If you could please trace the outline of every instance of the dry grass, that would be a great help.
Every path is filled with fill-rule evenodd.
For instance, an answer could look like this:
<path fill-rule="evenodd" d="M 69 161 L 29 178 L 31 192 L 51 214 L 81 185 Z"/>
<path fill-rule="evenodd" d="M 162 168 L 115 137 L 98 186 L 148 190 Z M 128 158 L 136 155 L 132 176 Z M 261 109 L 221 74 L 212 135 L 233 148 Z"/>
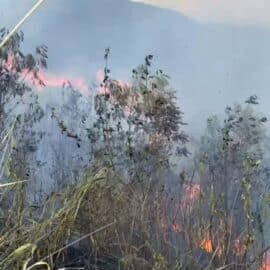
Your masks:
<path fill-rule="evenodd" d="M 211 235 L 209 235 L 209 220 L 204 216 L 201 207 L 205 207 L 203 200 L 210 200 L 206 197 L 198 197 L 196 201 L 190 200 L 194 194 L 187 188 L 178 192 L 180 200 L 172 202 L 167 193 L 158 186 L 150 188 L 137 183 L 124 183 L 119 175 L 113 170 L 104 168 L 86 177 L 85 181 L 77 184 L 60 193 L 52 195 L 42 208 L 34 211 L 28 207 L 20 212 L 20 216 L 16 215 L 16 211 L 7 211 L 0 241 L 0 269 L 5 270 L 56 269 L 64 266 L 68 258 L 66 252 L 69 247 L 79 248 L 87 251 L 89 265 L 98 265 L 98 258 L 114 258 L 110 269 L 125 269 L 129 270 L 152 269 L 156 270 L 199 269 L 259 269 L 256 259 L 249 267 L 245 264 L 241 265 L 241 257 L 235 255 L 226 260 L 224 232 L 224 219 L 220 218 L 213 226 Z M 233 242 L 231 241 L 229 254 L 232 256 Z"/>

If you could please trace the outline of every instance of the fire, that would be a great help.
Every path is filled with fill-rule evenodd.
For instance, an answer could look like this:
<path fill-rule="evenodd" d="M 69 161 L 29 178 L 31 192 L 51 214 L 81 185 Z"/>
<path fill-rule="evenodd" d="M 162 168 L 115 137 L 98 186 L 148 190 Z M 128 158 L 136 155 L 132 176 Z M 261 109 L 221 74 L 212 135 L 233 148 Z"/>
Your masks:
<path fill-rule="evenodd" d="M 200 247 L 208 253 L 212 253 L 213 251 L 213 247 L 212 240 L 209 238 L 207 238 L 203 240 L 200 246 Z"/>
<path fill-rule="evenodd" d="M 261 270 L 270 270 L 270 250 L 268 250 L 263 254 L 262 265 Z"/>
<path fill-rule="evenodd" d="M 23 69 L 20 73 L 22 80 L 32 85 L 34 84 L 38 90 L 40 90 L 44 88 L 38 83 L 41 81 L 48 87 L 63 87 L 64 85 L 71 84 L 74 88 L 76 90 L 83 94 L 87 94 L 88 92 L 88 87 L 86 81 L 82 78 L 68 78 L 64 76 L 60 76 L 54 75 L 47 73 L 43 70 L 39 70 L 35 77 L 33 72 L 34 71 L 32 71 L 28 69 Z M 16 71 L 16 60 L 14 56 L 15 55 L 9 54 L 6 61 L 3 61 L 3 67 L 7 69 L 10 72 L 15 73 Z"/>
<path fill-rule="evenodd" d="M 213 244 L 210 234 L 210 233 L 207 229 L 205 237 L 202 242 L 201 241 L 200 247 L 208 253 L 212 253 L 213 251 Z"/>
<path fill-rule="evenodd" d="M 83 94 L 87 94 L 88 92 L 88 87 L 84 79 L 80 78 L 67 78 L 63 76 L 59 76 L 53 75 L 46 73 L 43 71 L 42 71 L 38 73 L 38 77 L 44 82 L 46 86 L 51 87 L 64 87 L 62 86 L 70 83 L 76 90 Z"/>

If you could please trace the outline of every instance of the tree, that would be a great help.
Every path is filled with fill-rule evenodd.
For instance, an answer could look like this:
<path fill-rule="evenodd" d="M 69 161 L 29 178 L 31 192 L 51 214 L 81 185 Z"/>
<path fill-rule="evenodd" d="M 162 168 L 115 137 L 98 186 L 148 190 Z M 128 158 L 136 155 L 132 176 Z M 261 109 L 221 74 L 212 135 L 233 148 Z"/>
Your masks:
<path fill-rule="evenodd" d="M 170 157 L 175 154 L 184 155 L 189 154 L 184 145 L 188 140 L 186 134 L 182 131 L 180 127 L 185 124 L 182 119 L 183 114 L 177 106 L 175 96 L 169 85 L 169 78 L 162 70 L 152 71 L 151 64 L 154 56 L 150 55 L 146 56 L 144 64 L 133 70 L 133 81 L 131 85 L 122 83 L 121 81 L 114 80 L 110 78 L 110 71 L 107 65 L 110 50 L 106 50 L 105 56 L 106 64 L 104 71 L 104 79 L 100 89 L 101 93 L 96 95 L 95 100 L 95 107 L 97 119 L 93 130 L 96 138 L 103 138 L 97 145 L 104 147 L 105 155 L 109 157 L 108 163 L 114 167 L 115 163 L 125 168 L 129 168 L 128 174 L 132 179 L 139 171 L 149 178 L 149 172 L 157 171 L 156 165 L 168 166 Z"/>
<path fill-rule="evenodd" d="M 252 102 L 247 102 L 247 105 L 236 105 L 232 107 L 227 107 L 225 112 L 226 116 L 222 125 L 216 116 L 208 119 L 206 132 L 201 141 L 201 145 L 196 155 L 196 167 L 199 175 L 199 179 L 205 198 L 200 208 L 203 212 L 203 216 L 209 221 L 209 234 L 214 246 L 220 250 L 220 258 L 215 263 L 226 263 L 234 256 L 236 256 L 235 260 L 239 263 L 248 263 L 247 255 L 251 249 L 255 246 L 263 245 L 263 231 L 261 219 L 261 211 L 258 211 L 259 199 L 265 186 L 265 179 L 269 174 L 268 169 L 264 161 L 264 146 L 266 141 L 265 124 L 267 118 L 256 113 L 254 106 L 258 104 L 257 99 L 255 103 L 253 96 Z M 218 228 L 222 226 L 223 228 L 222 233 Z"/>
<path fill-rule="evenodd" d="M 103 81 L 98 88 L 94 98 L 95 114 L 87 116 L 95 119 L 93 124 L 89 121 L 82 118 L 80 123 L 85 123 L 85 129 L 91 145 L 90 161 L 87 173 L 91 174 L 104 169 L 107 173 L 104 182 L 96 186 L 86 195 L 78 214 L 80 227 L 85 234 L 91 228 L 97 226 L 96 222 L 100 224 L 106 223 L 113 219 L 118 221 L 116 228 L 104 234 L 99 242 L 96 252 L 112 252 L 113 256 L 122 257 L 124 262 L 131 259 L 143 261 L 150 260 L 154 254 L 162 253 L 166 261 L 172 248 L 166 241 L 167 228 L 162 223 L 165 212 L 164 202 L 166 178 L 169 169 L 173 166 L 172 159 L 177 160 L 189 154 L 185 145 L 189 137 L 182 131 L 183 121 L 183 114 L 177 105 L 174 93 L 170 86 L 169 77 L 161 70 L 152 71 L 152 55 L 146 56 L 144 64 L 133 70 L 132 83 L 124 83 L 111 77 L 111 71 L 108 66 L 109 49 L 107 49 L 104 56 L 105 60 L 104 77 Z M 71 133 L 71 128 L 61 120 L 64 116 L 59 111 L 55 118 L 58 122 L 61 130 L 67 135 Z M 80 139 L 80 148 L 89 147 L 83 143 L 83 132 L 75 132 L 73 137 L 76 142 Z M 120 243 L 111 250 L 111 238 Z M 130 257 L 132 249 L 138 251 Z M 89 212 L 88 217 L 83 214 Z M 157 235 L 162 235 L 161 240 Z"/>
<path fill-rule="evenodd" d="M 40 68 L 46 68 L 47 50 L 47 46 L 40 46 L 36 48 L 36 55 L 28 54 L 24 55 L 20 48 L 24 38 L 23 32 L 14 34 L 0 51 L 0 136 L 1 148 L 5 150 L 2 152 L 0 168 L 1 172 L 1 177 L 0 181 L 7 181 L 2 179 L 4 175 L 9 181 L 29 179 L 31 166 L 34 166 L 33 153 L 36 150 L 38 142 L 41 138 L 42 134 L 38 133 L 33 130 L 33 125 L 41 119 L 43 115 L 43 111 L 38 101 L 37 95 L 26 81 L 31 80 L 33 84 L 43 86 L 44 82 L 40 79 L 39 74 Z M 4 27 L 0 31 L 1 41 L 8 32 Z M 26 184 L 18 185 L 18 190 L 23 187 Z M 21 192 L 18 196 L 22 196 Z"/>

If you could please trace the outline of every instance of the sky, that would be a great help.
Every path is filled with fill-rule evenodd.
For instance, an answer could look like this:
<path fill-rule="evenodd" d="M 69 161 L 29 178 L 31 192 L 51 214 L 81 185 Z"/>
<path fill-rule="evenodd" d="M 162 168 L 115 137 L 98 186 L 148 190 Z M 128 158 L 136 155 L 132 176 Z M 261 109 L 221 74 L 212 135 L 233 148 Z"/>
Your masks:
<path fill-rule="evenodd" d="M 173 9 L 193 18 L 204 22 L 211 21 L 232 23 L 239 24 L 257 25 L 263 27 L 270 27 L 270 0 L 132 0 L 135 2 L 140 2 L 153 5 L 160 7 Z"/>
<path fill-rule="evenodd" d="M 66 78 L 77 83 L 78 87 L 87 84 L 91 85 L 100 69 L 105 65 L 103 57 L 105 48 L 109 46 L 111 50 L 110 66 L 114 77 L 118 79 L 129 79 L 131 70 L 143 61 L 145 55 L 150 53 L 155 55 L 155 65 L 168 73 L 172 79 L 172 85 L 176 89 L 180 106 L 184 112 L 189 131 L 199 136 L 204 128 L 206 118 L 213 114 L 222 114 L 226 105 L 245 100 L 249 95 L 256 94 L 261 98 L 261 104 L 259 108 L 270 118 L 270 111 L 268 103 L 270 99 L 270 56 L 269 52 L 270 44 L 270 1 L 258 0 L 170 0 L 166 1 L 154 0 L 146 0 L 142 3 L 125 0 L 46 0 L 44 5 L 28 20 L 22 28 L 25 34 L 24 51 L 29 52 L 34 51 L 36 45 L 45 44 L 49 47 L 48 71 L 45 76 L 51 83 L 47 88 L 54 89 L 60 86 L 58 78 Z M 0 24 L 11 29 L 36 1 L 32 0 L 0 0 Z"/>
<path fill-rule="evenodd" d="M 262 27 L 270 27 L 270 1 L 266 0 L 192 0 L 129 0 L 133 2 L 149 4 L 158 7 L 172 9 L 201 22 L 221 22 L 244 25 L 252 25 Z M 8 12 L 1 11 L 1 18 L 8 22 L 13 23 L 33 5 L 38 0 L 0 0 L 1 6 L 9 8 Z M 45 6 L 52 5 L 59 6 L 55 3 L 59 0 L 46 0 Z M 16 1 L 16 9 L 14 6 Z M 79 1 L 75 2 L 79 4 Z"/>

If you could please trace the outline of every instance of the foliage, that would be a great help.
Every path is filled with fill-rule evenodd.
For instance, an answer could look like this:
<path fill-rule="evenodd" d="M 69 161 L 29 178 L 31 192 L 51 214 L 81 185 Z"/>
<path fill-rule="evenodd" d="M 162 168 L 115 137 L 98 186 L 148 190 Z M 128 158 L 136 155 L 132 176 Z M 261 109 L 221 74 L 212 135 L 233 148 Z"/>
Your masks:
<path fill-rule="evenodd" d="M 202 139 L 201 147 L 196 156 L 196 164 L 201 187 L 204 191 L 204 198 L 201 203 L 202 218 L 208 220 L 210 238 L 217 250 L 222 250 L 222 255 L 215 260 L 215 266 L 217 267 L 224 263 L 226 264 L 237 259 L 237 263 L 245 265 L 248 264 L 248 255 L 254 252 L 255 247 L 261 246 L 263 250 L 265 247 L 264 235 L 261 217 L 261 202 L 258 198 L 265 192 L 265 182 L 268 178 L 268 173 L 269 169 L 264 161 L 264 148 L 266 140 L 265 127 L 266 118 L 256 113 L 253 106 L 258 104 L 257 100 L 245 106 L 237 105 L 225 108 L 226 117 L 222 126 L 216 117 L 208 119 L 206 135 Z M 221 234 L 217 232 L 222 223 L 223 230 Z M 238 257 L 234 260 L 235 254 L 237 249 Z"/>
<path fill-rule="evenodd" d="M 70 84 L 65 90 L 68 97 L 63 107 L 53 108 L 51 117 L 58 125 L 61 134 L 75 140 L 77 147 L 86 150 L 78 154 L 87 153 L 89 162 L 83 169 L 84 180 L 69 186 L 64 185 L 48 196 L 43 205 L 28 205 L 26 195 L 27 183 L 36 167 L 34 155 L 44 134 L 35 131 L 35 125 L 44 115 L 36 95 L 23 81 L 23 76 L 31 75 L 34 83 L 44 84 L 39 77 L 39 68 L 46 68 L 47 48 L 43 46 L 37 48 L 37 56 L 25 55 L 19 49 L 24 35 L 16 34 L 1 52 L 0 79 L 0 124 L 3 128 L 0 134 L 4 169 L 3 174 L 12 183 L 0 185 L 1 191 L 5 188 L 5 192 L 1 193 L 0 269 L 51 269 L 63 267 L 89 267 L 86 269 L 163 269 L 258 269 L 268 253 L 264 212 L 269 201 L 269 170 L 265 153 L 267 138 L 265 126 L 267 118 L 258 114 L 255 109 L 259 99 L 255 94 L 247 99 L 244 105 L 236 105 L 226 108 L 224 122 L 215 116 L 208 119 L 205 133 L 189 165 L 189 171 L 182 170 L 175 186 L 169 186 L 168 178 L 176 170 L 174 164 L 181 165 L 182 159 L 190 155 L 187 149 L 188 135 L 182 130 L 185 123 L 174 92 L 171 88 L 169 76 L 159 69 L 154 70 L 154 55 L 146 55 L 143 64 L 132 70 L 132 83 L 126 83 L 112 78 L 109 63 L 110 49 L 105 50 L 104 77 L 92 101 L 86 97 L 86 107 L 81 107 L 81 97 Z M 56 166 L 53 177 L 57 178 L 60 168 Z M 15 103 L 17 110 L 9 110 Z M 170 192 L 169 188 L 174 188 L 175 192 Z M 94 114 L 90 112 L 93 104 Z"/>
<path fill-rule="evenodd" d="M 2 160 L 6 159 L 6 164 L 0 164 L 1 168 L 1 177 L 2 175 L 2 167 L 5 167 L 5 173 L 8 178 L 11 171 L 24 181 L 28 173 L 25 167 L 30 165 L 27 160 L 26 155 L 35 151 L 39 140 L 42 134 L 37 134 L 33 128 L 34 124 L 42 118 L 43 114 L 42 108 L 39 104 L 37 95 L 25 82 L 26 77 L 31 78 L 34 84 L 44 85 L 43 81 L 39 78 L 39 72 L 40 68 L 46 68 L 47 50 L 47 46 L 41 46 L 36 48 L 36 54 L 35 58 L 32 54 L 23 54 L 20 48 L 24 38 L 23 32 L 14 34 L 3 48 L 1 48 L 0 57 L 0 133 L 1 140 L 9 133 L 6 146 L 9 148 L 10 159 L 2 156 Z M 2 40 L 8 32 L 4 27 L 0 32 Z"/>

